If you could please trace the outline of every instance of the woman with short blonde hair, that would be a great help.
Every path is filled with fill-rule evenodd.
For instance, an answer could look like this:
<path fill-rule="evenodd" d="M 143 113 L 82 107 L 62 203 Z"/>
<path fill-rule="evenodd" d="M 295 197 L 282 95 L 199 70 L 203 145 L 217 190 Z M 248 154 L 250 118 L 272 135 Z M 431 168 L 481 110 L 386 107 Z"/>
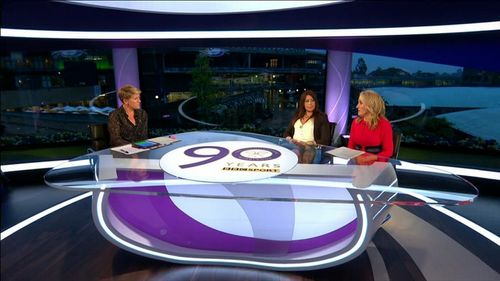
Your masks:
<path fill-rule="evenodd" d="M 139 95 L 142 93 L 141 90 L 129 84 L 127 84 L 118 90 L 118 94 L 119 98 L 122 102 L 123 104 L 124 100 L 126 100 L 130 99 L 133 95 L 137 94 Z"/>
<path fill-rule="evenodd" d="M 123 145 L 138 141 L 148 139 L 148 117 L 146 111 L 141 108 L 141 100 L 140 98 L 141 90 L 129 84 L 125 85 L 117 91 L 119 99 L 122 101 L 122 106 L 111 113 L 108 120 L 108 129 L 110 137 L 111 146 L 116 146 Z"/>

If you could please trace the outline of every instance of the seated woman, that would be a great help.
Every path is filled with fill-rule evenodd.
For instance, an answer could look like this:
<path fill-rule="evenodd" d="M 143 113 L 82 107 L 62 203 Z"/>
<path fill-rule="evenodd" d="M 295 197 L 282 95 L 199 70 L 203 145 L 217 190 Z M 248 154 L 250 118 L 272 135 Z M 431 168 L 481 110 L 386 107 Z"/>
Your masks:
<path fill-rule="evenodd" d="M 376 161 L 387 161 L 393 153 L 393 140 L 391 124 L 385 116 L 385 105 L 384 101 L 379 94 L 372 90 L 365 90 L 360 93 L 357 106 L 358 115 L 353 121 L 351 127 L 348 145 L 349 148 L 365 151 L 366 153 L 355 158 L 357 164 L 370 164 Z"/>
<path fill-rule="evenodd" d="M 126 85 L 118 90 L 118 96 L 122 102 L 122 106 L 111 113 L 108 120 L 108 128 L 111 146 L 119 146 L 146 139 L 148 138 L 148 117 L 146 111 L 140 108 L 141 104 L 140 96 L 141 92 L 139 89 L 131 85 Z"/>
<path fill-rule="evenodd" d="M 284 137 L 296 144 L 305 146 L 305 150 L 300 154 L 304 156 L 304 159 L 299 159 L 300 162 L 309 163 L 314 159 L 314 154 L 310 150 L 315 145 L 328 145 L 330 142 L 330 132 L 328 120 L 326 114 L 322 112 L 318 109 L 316 94 L 312 90 L 307 90 L 300 96 L 298 108 L 293 118 L 284 133 Z"/>

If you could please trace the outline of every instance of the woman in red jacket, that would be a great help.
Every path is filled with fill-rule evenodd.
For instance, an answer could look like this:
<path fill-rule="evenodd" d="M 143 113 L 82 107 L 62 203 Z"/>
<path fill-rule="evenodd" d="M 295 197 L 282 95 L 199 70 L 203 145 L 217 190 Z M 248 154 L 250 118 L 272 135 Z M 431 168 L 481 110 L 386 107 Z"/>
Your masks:
<path fill-rule="evenodd" d="M 358 115 L 353 121 L 351 127 L 348 145 L 349 148 L 365 151 L 365 153 L 355 159 L 358 164 L 370 164 L 376 161 L 387 161 L 393 154 L 393 135 L 391 124 L 385 116 L 385 105 L 384 101 L 379 94 L 372 90 L 365 90 L 360 93 L 357 106 Z"/>

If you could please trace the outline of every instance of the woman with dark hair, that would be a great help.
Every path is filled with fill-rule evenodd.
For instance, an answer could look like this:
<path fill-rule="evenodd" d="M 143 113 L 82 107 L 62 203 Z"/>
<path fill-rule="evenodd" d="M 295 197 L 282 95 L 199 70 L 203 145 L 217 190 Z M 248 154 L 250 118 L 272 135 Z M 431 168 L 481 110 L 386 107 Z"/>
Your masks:
<path fill-rule="evenodd" d="M 307 90 L 300 96 L 298 108 L 293 118 L 284 133 L 285 138 L 297 144 L 306 145 L 329 145 L 331 139 L 328 119 L 326 114 L 320 111 L 319 108 L 316 94 L 311 90 Z"/>

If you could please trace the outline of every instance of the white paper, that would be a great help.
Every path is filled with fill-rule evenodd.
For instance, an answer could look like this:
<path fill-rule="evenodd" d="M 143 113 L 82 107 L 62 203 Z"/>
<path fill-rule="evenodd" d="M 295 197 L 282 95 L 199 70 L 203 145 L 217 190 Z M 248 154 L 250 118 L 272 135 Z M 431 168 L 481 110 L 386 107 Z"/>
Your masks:
<path fill-rule="evenodd" d="M 172 144 L 173 143 L 180 141 L 174 138 L 166 137 L 156 137 L 148 140 L 156 142 L 160 144 L 160 146 L 157 146 L 149 148 L 145 148 L 143 149 L 134 147 L 130 144 L 125 145 L 111 148 L 111 150 L 119 152 L 128 155 L 130 155 L 142 152 Z"/>
<path fill-rule="evenodd" d="M 156 137 L 149 140 L 165 145 L 167 145 L 180 141 L 180 140 L 174 138 L 166 137 Z"/>
<path fill-rule="evenodd" d="M 337 157 L 345 159 L 351 159 L 365 153 L 365 152 L 348 148 L 349 147 L 340 147 L 327 151 L 326 153 L 330 154 Z"/>
<path fill-rule="evenodd" d="M 131 143 L 123 146 L 115 147 L 111 148 L 111 150 L 122 153 L 128 155 L 130 155 L 146 151 L 150 150 L 148 149 L 144 149 L 132 147 Z"/>

